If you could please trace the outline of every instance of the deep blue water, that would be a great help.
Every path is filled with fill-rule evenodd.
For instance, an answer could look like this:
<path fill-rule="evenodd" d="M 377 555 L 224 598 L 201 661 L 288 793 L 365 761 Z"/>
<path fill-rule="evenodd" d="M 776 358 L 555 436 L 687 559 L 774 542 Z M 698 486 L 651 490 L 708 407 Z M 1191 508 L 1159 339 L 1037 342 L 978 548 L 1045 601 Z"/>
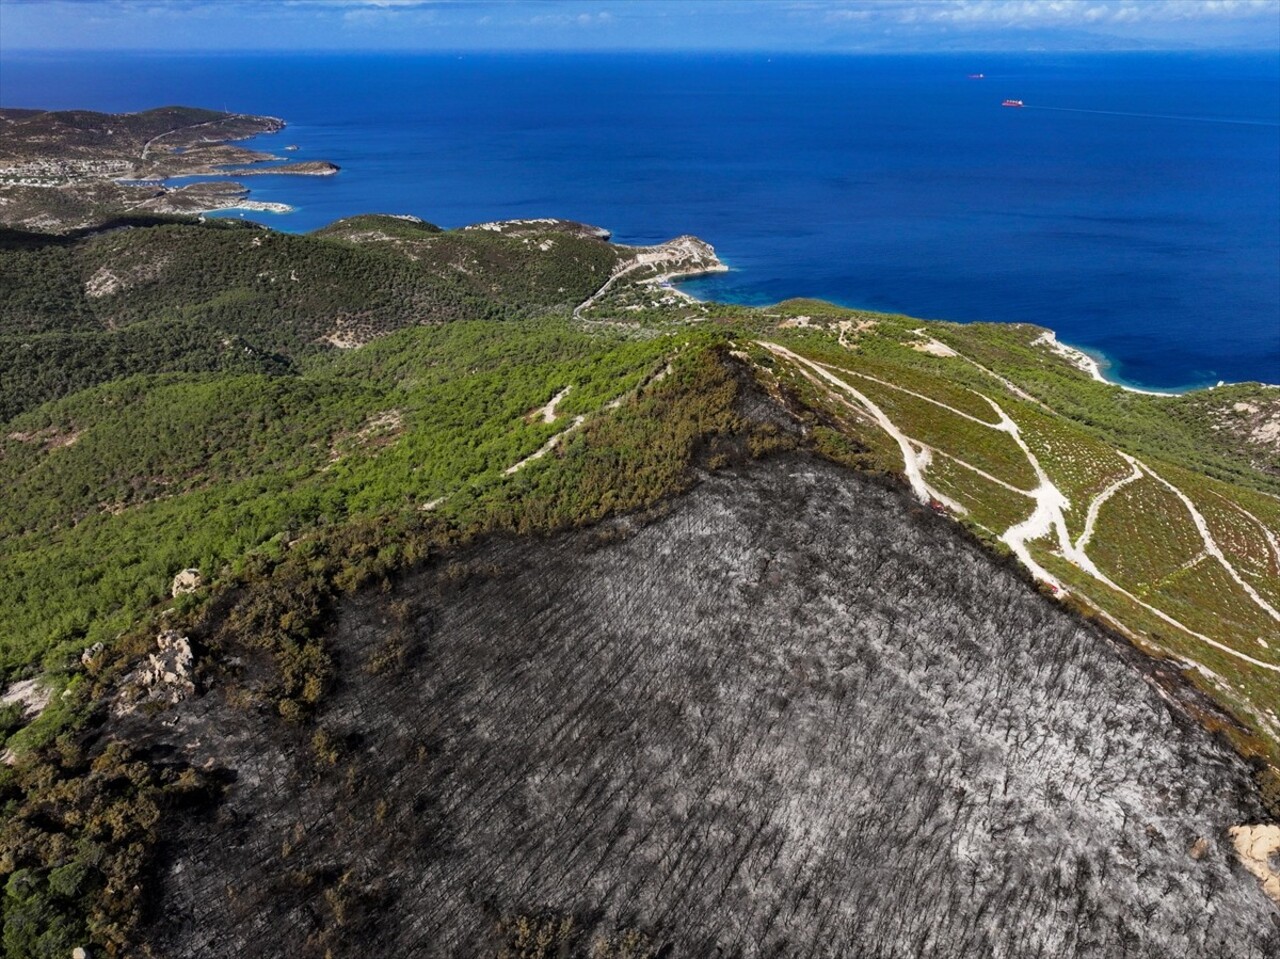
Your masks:
<path fill-rule="evenodd" d="M 1174 387 L 1247 379 L 1280 382 L 1280 58 L 1275 55 L 993 55 L 886 57 L 723 55 L 434 55 L 186 56 L 8 55 L 0 65 L 3 105 L 122 111 L 178 103 L 282 116 L 291 127 L 262 145 L 302 147 L 292 158 L 325 158 L 344 168 L 333 178 L 254 177 L 254 199 L 293 203 L 297 213 L 264 218 L 276 228 L 303 231 L 360 211 L 412 213 L 448 227 L 497 217 L 562 216 L 605 226 L 621 241 L 647 243 L 690 232 L 712 242 L 734 271 L 686 284 L 697 295 L 756 305 L 800 295 L 931 318 L 1035 322 L 1057 330 L 1061 339 L 1107 356 L 1113 378 L 1147 386 Z M 1005 97 L 1023 99 L 1026 109 L 1001 109 Z"/>

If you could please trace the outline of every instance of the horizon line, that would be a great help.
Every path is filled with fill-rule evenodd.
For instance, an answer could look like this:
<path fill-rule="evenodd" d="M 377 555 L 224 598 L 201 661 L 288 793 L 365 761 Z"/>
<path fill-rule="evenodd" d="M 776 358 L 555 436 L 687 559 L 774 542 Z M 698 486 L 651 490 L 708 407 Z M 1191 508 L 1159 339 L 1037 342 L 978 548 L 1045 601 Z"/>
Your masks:
<path fill-rule="evenodd" d="M 972 54 L 1017 56 L 1072 53 L 1104 56 L 1116 54 L 1231 54 L 1280 57 L 1280 47 L 1154 47 L 1148 46 L 1099 48 L 1093 47 L 1041 47 L 1018 50 L 1005 47 L 978 47 L 941 50 L 921 49 L 874 49 L 852 48 L 815 49 L 710 46 L 706 47 L 644 47 L 622 46 L 589 48 L 575 47 L 422 47 L 418 48 L 356 47 L 243 48 L 83 47 L 0 47 L 0 57 L 11 54 L 114 54 L 218 55 L 263 54 L 271 55 L 364 54 L 402 55 L 517 54 L 584 54 L 752 54 L 772 56 L 890 56 L 899 55 L 962 56 Z"/>

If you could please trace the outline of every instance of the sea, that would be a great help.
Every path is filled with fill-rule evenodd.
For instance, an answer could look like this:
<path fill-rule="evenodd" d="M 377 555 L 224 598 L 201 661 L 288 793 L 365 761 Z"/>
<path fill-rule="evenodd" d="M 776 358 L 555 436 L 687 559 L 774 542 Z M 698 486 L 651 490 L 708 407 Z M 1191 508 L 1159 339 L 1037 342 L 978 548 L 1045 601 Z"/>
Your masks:
<path fill-rule="evenodd" d="M 622 243 L 650 243 L 690 233 L 711 242 L 732 271 L 683 283 L 695 296 L 758 306 L 797 296 L 934 319 L 1035 323 L 1099 358 L 1109 379 L 1146 388 L 1181 389 L 1248 379 L 1280 384 L 1280 54 L 1181 53 L 876 55 L 464 53 L 440 54 L 6 54 L 0 64 L 0 101 L 6 106 L 130 111 L 173 103 L 277 116 L 288 122 L 285 132 L 248 143 L 294 159 L 328 159 L 343 168 L 334 178 L 259 176 L 246 179 L 255 200 L 288 203 L 292 214 L 246 213 L 282 230 L 302 232 L 362 211 L 412 214 L 446 227 L 504 218 L 561 216 L 605 227 Z"/>

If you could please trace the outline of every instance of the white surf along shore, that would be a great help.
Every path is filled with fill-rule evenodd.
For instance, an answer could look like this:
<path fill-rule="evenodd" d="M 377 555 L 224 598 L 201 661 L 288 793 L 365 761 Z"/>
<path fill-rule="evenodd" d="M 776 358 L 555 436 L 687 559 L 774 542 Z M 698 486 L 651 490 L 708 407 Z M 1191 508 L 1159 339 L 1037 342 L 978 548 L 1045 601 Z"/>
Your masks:
<path fill-rule="evenodd" d="M 1131 386 L 1108 379 L 1103 375 L 1100 362 L 1096 358 L 1081 350 L 1058 341 L 1053 330 L 1048 330 L 1032 341 L 1032 345 L 1043 345 L 1066 360 L 1096 381 L 1134 393 L 1153 396 L 1175 396 L 1192 390 L 1148 390 Z"/>

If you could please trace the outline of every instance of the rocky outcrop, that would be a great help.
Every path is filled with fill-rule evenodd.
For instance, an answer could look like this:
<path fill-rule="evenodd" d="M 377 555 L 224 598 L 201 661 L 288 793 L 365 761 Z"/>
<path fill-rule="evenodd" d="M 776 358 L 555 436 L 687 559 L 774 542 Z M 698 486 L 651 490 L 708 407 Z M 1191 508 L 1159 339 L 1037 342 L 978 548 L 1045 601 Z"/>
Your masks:
<path fill-rule="evenodd" d="M 50 701 L 51 694 L 47 686 L 38 678 L 33 678 L 15 682 L 0 695 L 0 706 L 8 706 L 16 704 L 20 707 L 24 719 L 29 720 L 38 715 Z"/>
<path fill-rule="evenodd" d="M 202 587 L 204 582 L 200 572 L 197 568 L 188 568 L 180 571 L 174 577 L 171 588 L 171 596 L 176 597 L 194 593 Z"/>
<path fill-rule="evenodd" d="M 1259 825 L 1245 825 L 1233 827 L 1230 832 L 1237 855 L 1243 866 L 1256 876 L 1262 884 L 1264 892 L 1280 906 L 1280 823 Z"/>
<path fill-rule="evenodd" d="M 651 266 L 665 278 L 727 271 L 728 267 L 718 258 L 712 245 L 692 235 L 683 235 L 657 246 L 639 249 L 632 262 L 637 266 Z"/>
<path fill-rule="evenodd" d="M 124 682 L 115 710 L 118 716 L 126 715 L 147 704 L 164 705 L 176 705 L 195 693 L 194 674 L 194 658 L 189 638 L 174 630 L 164 630 L 157 636 L 156 649 Z"/>
<path fill-rule="evenodd" d="M 1212 403 L 1208 410 L 1209 426 L 1230 442 L 1249 452 L 1256 466 L 1271 473 L 1280 472 L 1280 390 L 1263 386 L 1244 396 L 1234 395 L 1224 401 Z M 1249 388 L 1242 386 L 1233 389 L 1233 393 Z"/>
<path fill-rule="evenodd" d="M 622 248 L 627 255 L 617 263 L 611 274 L 599 289 L 575 308 L 573 314 L 578 320 L 602 305 L 615 311 L 626 311 L 695 302 L 690 297 L 671 286 L 671 281 L 680 278 L 727 271 L 728 267 L 718 258 L 712 245 L 692 235 L 683 235 L 655 246 Z M 639 302 L 634 298 L 639 290 L 641 294 Z"/>
<path fill-rule="evenodd" d="M 160 698 L 176 703 L 195 691 L 192 678 L 194 659 L 189 639 L 170 629 L 161 633 L 157 638 L 158 651 L 150 655 L 140 677 L 140 682 L 151 690 L 153 698 Z"/>

